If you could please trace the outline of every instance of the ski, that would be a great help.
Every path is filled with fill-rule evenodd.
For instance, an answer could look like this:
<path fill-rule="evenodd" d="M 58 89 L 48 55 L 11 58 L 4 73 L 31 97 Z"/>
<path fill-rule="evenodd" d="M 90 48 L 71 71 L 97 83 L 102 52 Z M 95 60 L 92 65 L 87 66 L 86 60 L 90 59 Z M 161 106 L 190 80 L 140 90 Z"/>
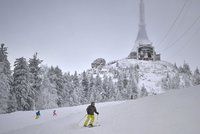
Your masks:
<path fill-rule="evenodd" d="M 92 125 L 84 126 L 82 127 L 84 128 L 90 128 L 102 126 L 99 124 L 98 124 L 91 126 Z"/>
<path fill-rule="evenodd" d="M 89 124 L 88 128 L 90 128 L 97 127 L 101 125 L 99 124 L 91 126 Z"/>

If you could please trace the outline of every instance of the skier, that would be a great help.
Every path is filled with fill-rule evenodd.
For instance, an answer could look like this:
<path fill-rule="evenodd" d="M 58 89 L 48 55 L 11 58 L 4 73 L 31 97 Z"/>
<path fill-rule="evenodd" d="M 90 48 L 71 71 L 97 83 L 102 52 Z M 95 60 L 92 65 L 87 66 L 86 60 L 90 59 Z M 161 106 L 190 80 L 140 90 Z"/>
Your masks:
<path fill-rule="evenodd" d="M 87 112 L 87 118 L 84 123 L 84 127 L 88 127 L 86 126 L 93 127 L 94 125 L 94 121 L 95 119 L 94 114 L 95 112 L 98 116 L 99 114 L 96 109 L 95 104 L 95 102 L 91 102 L 91 105 L 88 106 L 86 110 Z M 88 126 L 88 124 L 89 120 L 90 122 Z"/>
<path fill-rule="evenodd" d="M 57 116 L 56 110 L 53 111 L 53 116 Z"/>
<path fill-rule="evenodd" d="M 38 111 L 37 110 L 35 119 L 38 119 L 40 116 L 40 111 Z"/>

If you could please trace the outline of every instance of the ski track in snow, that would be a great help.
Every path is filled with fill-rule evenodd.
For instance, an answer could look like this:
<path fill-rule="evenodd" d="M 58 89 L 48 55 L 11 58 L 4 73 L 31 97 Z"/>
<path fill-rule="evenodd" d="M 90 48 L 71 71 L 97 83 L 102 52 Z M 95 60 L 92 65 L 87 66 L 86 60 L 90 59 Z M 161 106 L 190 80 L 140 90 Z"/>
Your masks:
<path fill-rule="evenodd" d="M 200 109 L 199 105 L 200 99 L 200 86 L 191 88 L 178 90 L 172 90 L 160 95 L 144 97 L 136 100 L 117 102 L 100 103 L 96 104 L 97 109 L 100 113 L 98 120 L 98 122 L 102 125 L 97 127 L 91 128 L 86 128 L 82 127 L 84 119 L 78 124 L 81 118 L 83 118 L 85 114 L 85 109 L 87 105 L 65 108 L 61 108 L 57 109 L 58 115 L 55 119 L 52 115 L 53 109 L 49 110 L 41 110 L 41 118 L 37 120 L 34 119 L 35 111 L 27 112 L 17 112 L 9 114 L 0 115 L 0 134 L 199 134 L 200 132 L 200 115 L 199 117 Z"/>

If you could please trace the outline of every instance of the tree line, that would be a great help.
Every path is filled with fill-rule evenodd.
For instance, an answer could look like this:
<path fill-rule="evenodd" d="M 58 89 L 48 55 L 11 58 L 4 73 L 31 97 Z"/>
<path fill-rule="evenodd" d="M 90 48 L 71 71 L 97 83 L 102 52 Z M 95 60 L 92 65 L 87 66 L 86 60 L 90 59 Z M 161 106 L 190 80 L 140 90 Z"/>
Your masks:
<path fill-rule="evenodd" d="M 14 68 L 12 71 L 8 60 L 8 56 L 7 47 L 3 44 L 1 44 L 0 51 L 0 113 L 8 113 L 16 111 L 22 111 L 37 110 L 61 107 L 72 106 L 90 103 L 91 101 L 100 102 L 115 101 L 120 100 L 135 99 L 139 97 L 147 96 L 148 94 L 147 90 L 143 85 L 141 89 L 138 86 L 138 81 L 139 77 L 138 72 L 139 68 L 138 65 L 127 68 L 110 69 L 109 72 L 113 74 L 112 77 L 108 75 L 98 72 L 98 70 L 91 73 L 91 71 L 84 71 L 79 74 L 75 71 L 73 74 L 69 73 L 64 73 L 58 66 L 54 67 L 53 66 L 49 67 L 42 64 L 42 60 L 38 58 L 38 54 L 36 52 L 31 58 L 27 59 L 23 57 L 16 59 L 14 63 Z M 185 63 L 183 67 L 177 68 L 180 72 L 186 74 L 191 74 L 184 77 L 192 76 L 188 79 L 192 79 L 192 85 L 200 85 L 200 74 L 198 68 L 196 69 L 194 73 L 191 73 L 189 65 Z M 168 89 L 177 88 L 180 86 L 176 84 L 180 82 L 180 78 L 177 73 L 177 76 L 172 77 L 168 75 L 162 79 L 162 85 L 163 89 Z M 188 84 L 186 81 L 186 85 L 191 86 L 191 82 L 188 80 Z"/>

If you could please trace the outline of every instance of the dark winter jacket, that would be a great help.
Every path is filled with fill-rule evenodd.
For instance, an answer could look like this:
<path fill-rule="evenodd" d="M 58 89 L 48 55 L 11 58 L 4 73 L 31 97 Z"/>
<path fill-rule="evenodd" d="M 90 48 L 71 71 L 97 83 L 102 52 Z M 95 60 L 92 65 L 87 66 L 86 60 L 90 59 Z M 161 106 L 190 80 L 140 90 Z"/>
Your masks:
<path fill-rule="evenodd" d="M 39 116 L 40 116 L 40 111 L 36 112 L 36 115 Z"/>
<path fill-rule="evenodd" d="M 88 115 L 94 115 L 94 113 L 99 114 L 97 111 L 95 106 L 89 105 L 86 110 Z"/>

